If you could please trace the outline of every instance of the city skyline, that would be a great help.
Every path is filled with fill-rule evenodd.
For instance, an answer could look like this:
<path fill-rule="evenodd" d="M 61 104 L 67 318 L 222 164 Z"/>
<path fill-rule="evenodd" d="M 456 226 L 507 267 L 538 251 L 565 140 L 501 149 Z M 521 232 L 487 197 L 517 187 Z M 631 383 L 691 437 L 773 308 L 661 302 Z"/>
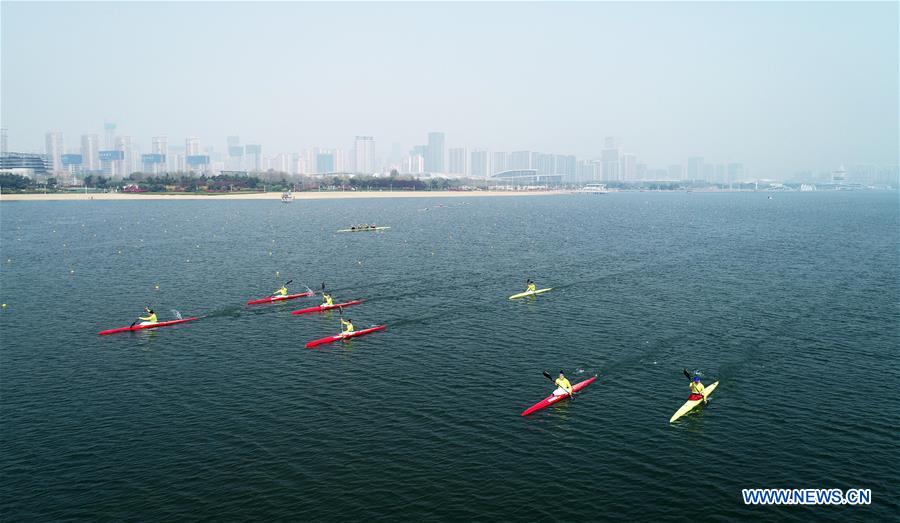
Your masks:
<path fill-rule="evenodd" d="M 736 158 L 770 178 L 784 178 L 799 170 L 829 170 L 842 163 L 897 164 L 897 4 L 748 4 L 730 3 L 635 5 L 608 3 L 548 5 L 542 4 L 266 4 L 263 9 L 235 3 L 180 4 L 170 3 L 104 5 L 77 2 L 61 4 L 5 2 L 2 22 L 3 84 L 2 125 L 10 130 L 9 150 L 42 150 L 47 130 L 62 130 L 68 144 L 86 131 L 105 139 L 106 128 L 87 129 L 89 122 L 116 121 L 139 144 L 165 133 L 175 143 L 190 135 L 218 145 L 236 133 L 284 154 L 317 144 L 349 149 L 354 136 L 376 136 L 375 156 L 390 156 L 395 141 L 405 149 L 421 143 L 420 133 L 441 128 L 457 147 L 495 151 L 551 151 L 589 159 L 601 154 L 603 137 L 611 136 L 635 150 L 648 165 L 667 166 L 698 155 L 726 162 Z M 18 81 L 42 76 L 47 69 L 66 82 Z M 236 31 L 241 38 L 221 37 Z M 453 28 L 465 27 L 466 38 Z"/>
<path fill-rule="evenodd" d="M 753 167 L 735 159 L 722 160 L 701 156 L 692 156 L 667 165 L 647 165 L 640 154 L 626 148 L 613 137 L 604 137 L 601 153 L 591 158 L 579 158 L 574 155 L 525 150 L 493 151 L 479 147 L 458 146 L 441 131 L 426 132 L 424 144 L 411 147 L 405 155 L 398 143 L 392 143 L 392 153 L 385 158 L 374 155 L 376 137 L 356 135 L 350 149 L 311 147 L 287 153 L 269 153 L 264 144 L 244 143 L 239 135 L 228 136 L 224 147 L 216 147 L 195 136 L 185 137 L 183 142 L 170 143 L 169 136 L 153 136 L 149 152 L 130 136 L 115 134 L 121 129 L 115 122 L 105 122 L 103 142 L 98 132 L 81 134 L 80 147 L 66 147 L 63 133 L 56 131 L 45 133 L 45 151 L 31 155 L 45 158 L 47 176 L 53 176 L 65 183 L 74 183 L 89 174 L 121 179 L 135 173 L 154 175 L 182 172 L 210 175 L 247 172 L 274 172 L 289 175 L 309 175 L 352 174 L 385 175 L 395 171 L 405 175 L 485 179 L 508 176 L 511 171 L 550 184 L 618 183 L 657 181 L 721 184 L 769 182 L 829 182 L 896 185 L 897 165 L 851 164 L 848 171 L 842 162 L 839 167 L 826 170 L 800 170 L 780 179 L 754 172 Z M 8 158 L 8 166 L 31 164 L 39 160 Z M 3 139 L 7 138 L 7 130 L 3 129 Z"/>

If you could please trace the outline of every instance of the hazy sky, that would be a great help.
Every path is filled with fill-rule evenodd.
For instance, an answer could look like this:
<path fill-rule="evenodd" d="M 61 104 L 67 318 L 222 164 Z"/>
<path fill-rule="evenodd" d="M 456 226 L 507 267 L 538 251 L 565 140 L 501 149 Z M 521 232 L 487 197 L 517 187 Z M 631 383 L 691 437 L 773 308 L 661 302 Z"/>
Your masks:
<path fill-rule="evenodd" d="M 831 169 L 841 163 L 898 163 L 898 3 L 439 3 L 22 3 L 2 1 L 2 125 L 9 129 L 10 150 L 41 150 L 48 129 L 64 131 L 66 148 L 77 148 L 82 132 L 101 132 L 104 119 L 116 122 L 121 134 L 131 135 L 146 152 L 152 135 L 168 135 L 170 144 L 181 145 L 187 135 L 223 151 L 227 134 L 264 145 L 264 153 L 293 152 L 312 146 L 350 148 L 354 134 L 373 135 L 382 154 L 396 141 L 406 147 L 424 142 L 427 131 L 446 131 L 448 146 L 479 146 L 497 150 L 525 149 L 597 157 L 604 136 L 613 136 L 652 167 L 662 167 L 699 154 L 711 161 L 743 160 L 755 175 L 790 173 L 802 168 Z"/>

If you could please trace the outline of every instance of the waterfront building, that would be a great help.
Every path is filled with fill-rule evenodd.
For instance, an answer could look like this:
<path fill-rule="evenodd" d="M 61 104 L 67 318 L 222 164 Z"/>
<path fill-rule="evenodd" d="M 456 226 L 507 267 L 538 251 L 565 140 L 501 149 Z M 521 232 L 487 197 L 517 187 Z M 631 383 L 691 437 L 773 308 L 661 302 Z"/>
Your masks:
<path fill-rule="evenodd" d="M 374 138 L 370 136 L 355 136 L 353 156 L 354 155 L 353 169 L 355 173 L 372 174 L 375 168 L 374 162 L 375 150 L 375 145 Z"/>
<path fill-rule="evenodd" d="M 430 173 L 441 173 L 445 172 L 445 136 L 443 132 L 430 132 L 428 135 L 428 143 L 425 158 L 425 170 Z"/>

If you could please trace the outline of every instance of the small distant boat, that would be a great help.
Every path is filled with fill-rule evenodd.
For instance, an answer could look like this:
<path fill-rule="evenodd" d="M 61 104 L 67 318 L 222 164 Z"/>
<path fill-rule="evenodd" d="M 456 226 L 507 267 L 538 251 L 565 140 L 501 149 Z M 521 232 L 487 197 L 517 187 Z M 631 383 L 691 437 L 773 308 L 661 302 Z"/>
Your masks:
<path fill-rule="evenodd" d="M 588 184 L 581 188 L 574 192 L 580 193 L 589 194 L 606 194 L 609 192 L 605 184 L 594 183 L 592 184 Z"/>
<path fill-rule="evenodd" d="M 294 201 L 294 197 L 291 190 L 286 192 L 282 193 L 281 198 L 281 202 L 284 203 L 290 203 Z"/>
<path fill-rule="evenodd" d="M 381 226 L 373 227 L 353 227 L 345 229 L 338 230 L 337 232 L 356 232 L 377 231 L 381 231 L 386 230 L 392 228 L 388 226 Z"/>

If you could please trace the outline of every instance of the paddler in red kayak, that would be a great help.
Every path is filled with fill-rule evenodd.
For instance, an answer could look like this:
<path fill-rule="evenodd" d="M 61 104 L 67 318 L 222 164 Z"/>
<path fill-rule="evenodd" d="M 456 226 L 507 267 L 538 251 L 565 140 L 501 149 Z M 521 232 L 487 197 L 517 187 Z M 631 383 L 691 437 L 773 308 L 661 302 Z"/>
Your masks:
<path fill-rule="evenodd" d="M 340 319 L 341 325 L 345 328 L 340 335 L 345 336 L 354 333 L 354 327 L 352 323 L 352 319 L 348 318 L 346 321 L 342 318 Z"/>
<path fill-rule="evenodd" d="M 323 291 L 322 298 L 323 296 L 323 303 L 319 306 L 322 307 L 328 307 L 333 306 L 333 299 L 331 295 L 326 292 Z"/>
<path fill-rule="evenodd" d="M 144 309 L 148 316 L 144 317 L 139 315 L 139 319 L 143 325 L 158 323 L 158 319 L 156 313 L 148 306 Z M 132 327 L 139 322 L 136 321 L 131 324 Z"/>
<path fill-rule="evenodd" d="M 273 293 L 273 297 L 287 296 L 288 292 L 288 290 L 286 286 L 288 284 L 284 284 L 277 290 Z"/>
<path fill-rule="evenodd" d="M 555 395 L 560 395 L 567 394 L 572 397 L 573 391 L 572 386 L 570 382 L 565 376 L 562 370 L 560 370 L 559 376 L 554 383 L 559 387 L 552 393 Z"/>

